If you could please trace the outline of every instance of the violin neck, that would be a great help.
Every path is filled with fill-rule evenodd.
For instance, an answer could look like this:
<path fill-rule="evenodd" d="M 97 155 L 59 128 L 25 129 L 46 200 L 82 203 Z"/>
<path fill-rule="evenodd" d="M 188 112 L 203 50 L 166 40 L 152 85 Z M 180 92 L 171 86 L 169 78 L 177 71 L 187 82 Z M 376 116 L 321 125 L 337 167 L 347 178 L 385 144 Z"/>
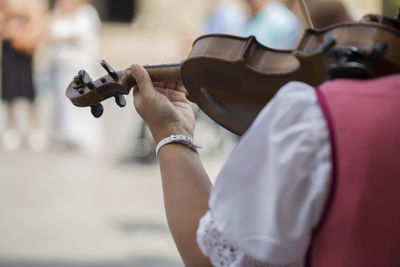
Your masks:
<path fill-rule="evenodd" d="M 156 65 L 144 66 L 144 67 L 148 72 L 153 82 L 159 81 L 162 82 L 172 82 L 181 81 L 180 68 L 181 64 L 165 64 L 163 65 Z"/>

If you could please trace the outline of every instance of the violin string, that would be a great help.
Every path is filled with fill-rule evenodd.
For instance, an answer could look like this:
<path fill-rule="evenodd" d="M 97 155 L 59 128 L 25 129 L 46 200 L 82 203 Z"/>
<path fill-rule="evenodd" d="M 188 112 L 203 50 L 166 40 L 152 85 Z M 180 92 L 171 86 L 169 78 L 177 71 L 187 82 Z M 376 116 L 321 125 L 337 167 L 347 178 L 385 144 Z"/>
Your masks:
<path fill-rule="evenodd" d="M 301 12 L 303 16 L 304 22 L 306 26 L 307 29 L 314 29 L 314 28 L 309 12 L 307 7 L 304 1 L 305 0 L 299 0 L 297 1 L 300 8 Z"/>

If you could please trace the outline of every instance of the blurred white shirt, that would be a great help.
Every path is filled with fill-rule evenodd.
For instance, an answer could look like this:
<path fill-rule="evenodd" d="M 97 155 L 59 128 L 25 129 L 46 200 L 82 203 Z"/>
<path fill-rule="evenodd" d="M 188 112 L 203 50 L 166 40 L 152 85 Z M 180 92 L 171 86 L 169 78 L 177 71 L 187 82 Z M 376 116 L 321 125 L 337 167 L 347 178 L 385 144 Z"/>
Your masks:
<path fill-rule="evenodd" d="M 93 79 L 98 75 L 96 71 L 98 62 L 100 21 L 96 10 L 90 5 L 84 5 L 70 15 L 58 15 L 55 19 L 50 30 L 50 37 L 53 41 L 51 55 L 51 74 L 55 95 L 55 124 L 56 138 L 63 143 L 81 148 L 85 153 L 96 154 L 102 150 L 104 138 L 103 134 L 104 132 L 103 125 L 101 120 L 97 120 L 92 116 L 89 108 L 79 108 L 75 106 L 66 98 L 65 93 L 67 87 L 79 70 L 84 69 L 91 75 Z"/>
<path fill-rule="evenodd" d="M 87 64 L 88 62 L 92 62 L 98 58 L 99 40 L 100 20 L 96 10 L 90 5 L 84 5 L 71 15 L 65 16 L 60 16 L 55 19 L 50 31 L 50 35 L 52 39 L 56 40 L 53 44 L 52 59 L 57 62 L 70 64 L 75 63 L 83 68 L 82 64 Z"/>

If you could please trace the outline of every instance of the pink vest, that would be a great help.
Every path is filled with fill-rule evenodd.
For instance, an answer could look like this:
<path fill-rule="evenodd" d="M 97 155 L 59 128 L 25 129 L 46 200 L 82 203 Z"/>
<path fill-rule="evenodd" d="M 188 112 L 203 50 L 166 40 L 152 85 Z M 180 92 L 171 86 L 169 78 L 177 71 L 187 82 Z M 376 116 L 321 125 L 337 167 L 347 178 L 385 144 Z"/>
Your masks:
<path fill-rule="evenodd" d="M 320 224 L 315 231 L 308 257 L 308 265 L 317 267 L 332 266 L 350 267 L 365 266 L 400 266 L 400 74 L 368 81 L 342 80 L 328 81 L 315 90 L 328 123 L 332 147 L 332 159 L 333 165 L 331 191 Z"/>

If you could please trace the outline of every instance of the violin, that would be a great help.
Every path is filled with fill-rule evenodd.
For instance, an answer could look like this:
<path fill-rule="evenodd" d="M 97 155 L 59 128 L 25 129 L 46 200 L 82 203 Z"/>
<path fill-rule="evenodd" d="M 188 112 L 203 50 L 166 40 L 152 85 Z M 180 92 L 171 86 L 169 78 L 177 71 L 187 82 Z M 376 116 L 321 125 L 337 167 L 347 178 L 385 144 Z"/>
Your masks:
<path fill-rule="evenodd" d="M 314 87 L 329 79 L 345 78 L 360 79 L 369 79 L 400 72 L 400 19 L 369 15 L 359 22 L 344 23 L 317 30 L 307 29 L 295 50 L 279 50 L 266 47 L 257 42 L 254 36 L 245 38 L 227 35 L 215 34 L 201 36 L 195 41 L 188 57 L 180 64 L 145 66 L 153 81 L 182 81 L 188 92 L 188 99 L 195 103 L 211 118 L 225 128 L 239 135 L 244 134 L 259 112 L 283 85 L 291 81 L 302 81 Z M 104 59 L 101 63 L 108 74 L 95 81 L 82 69 L 69 85 L 66 94 L 73 104 L 79 107 L 91 107 L 92 114 L 96 117 L 100 117 L 104 111 L 101 102 L 111 97 L 115 98 L 117 104 L 122 107 L 127 103 L 122 95 L 127 95 L 136 83 L 130 70 L 115 71 Z"/>

